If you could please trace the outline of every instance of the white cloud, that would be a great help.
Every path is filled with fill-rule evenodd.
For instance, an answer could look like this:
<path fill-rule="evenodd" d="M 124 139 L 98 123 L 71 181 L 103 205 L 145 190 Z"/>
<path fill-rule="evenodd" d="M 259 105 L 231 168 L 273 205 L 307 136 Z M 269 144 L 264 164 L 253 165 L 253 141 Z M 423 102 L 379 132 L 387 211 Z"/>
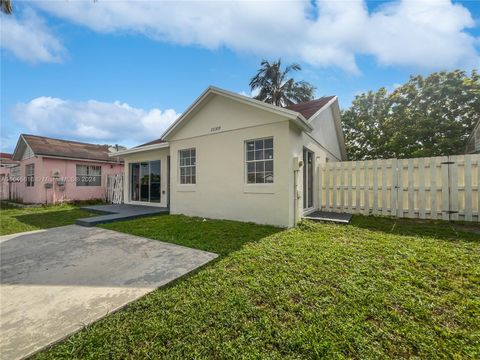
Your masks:
<path fill-rule="evenodd" d="M 318 1 L 315 8 L 308 0 L 272 2 L 264 1 L 228 1 L 222 2 L 188 1 L 171 2 L 157 1 L 132 1 L 104 0 L 96 2 L 87 1 L 51 1 L 36 3 L 42 10 L 85 26 L 102 33 L 139 33 L 158 41 L 164 41 L 187 45 L 197 45 L 212 49 L 225 46 L 235 51 L 246 52 L 265 57 L 282 56 L 292 60 L 303 61 L 316 66 L 335 66 L 354 73 L 359 71 L 356 58 L 360 54 L 373 56 L 380 64 L 410 66 L 428 69 L 452 68 L 457 66 L 474 67 L 480 65 L 477 49 L 478 40 L 464 30 L 476 26 L 467 8 L 447 0 L 404 0 L 388 3 L 370 12 L 363 0 L 341 1 Z"/>
<path fill-rule="evenodd" d="M 93 100 L 79 102 L 50 97 L 38 97 L 27 103 L 20 103 L 15 106 L 12 112 L 14 119 L 25 127 L 31 133 L 63 138 L 73 140 L 81 140 L 96 143 L 117 143 L 127 146 L 132 146 L 158 138 L 164 131 L 179 115 L 175 110 L 169 109 L 162 111 L 156 108 L 148 110 L 132 107 L 126 103 L 116 102 L 110 103 Z"/>
<path fill-rule="evenodd" d="M 48 28 L 43 20 L 30 8 L 25 8 L 23 12 L 18 15 L 0 15 L 1 24 L 0 31 L 0 47 L 9 50 L 17 57 L 29 63 L 46 62 L 60 62 L 65 54 L 65 49 L 62 44 Z"/>

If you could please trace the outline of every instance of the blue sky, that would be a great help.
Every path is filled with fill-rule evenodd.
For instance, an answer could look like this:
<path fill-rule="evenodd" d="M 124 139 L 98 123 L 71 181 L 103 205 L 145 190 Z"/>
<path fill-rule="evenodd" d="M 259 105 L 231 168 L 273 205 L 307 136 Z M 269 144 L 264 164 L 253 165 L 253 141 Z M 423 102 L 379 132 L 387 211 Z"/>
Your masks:
<path fill-rule="evenodd" d="M 251 94 L 248 85 L 262 58 L 273 59 L 281 56 L 285 62 L 298 62 L 304 68 L 295 78 L 309 81 L 317 87 L 317 96 L 337 94 L 342 107 L 348 107 L 356 94 L 384 86 L 390 89 L 406 81 L 411 74 L 428 74 L 433 71 L 459 68 L 469 71 L 480 66 L 480 2 L 422 1 L 368 2 L 357 0 L 338 2 L 329 1 L 285 2 L 279 7 L 263 2 L 235 3 L 231 2 L 181 3 L 152 1 L 148 2 L 92 1 L 59 1 L 42 2 L 15 1 L 15 16 L 1 16 L 1 151 L 12 151 L 21 132 L 99 143 L 117 143 L 130 146 L 159 137 L 165 128 L 210 84 L 240 93 Z"/>

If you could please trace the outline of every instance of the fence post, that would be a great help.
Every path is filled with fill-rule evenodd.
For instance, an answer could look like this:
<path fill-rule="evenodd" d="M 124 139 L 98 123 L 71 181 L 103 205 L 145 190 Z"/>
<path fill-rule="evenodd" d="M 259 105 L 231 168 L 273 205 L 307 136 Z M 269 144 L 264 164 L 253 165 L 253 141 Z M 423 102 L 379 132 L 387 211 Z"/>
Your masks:
<path fill-rule="evenodd" d="M 351 212 L 352 212 L 352 177 L 353 176 L 352 171 L 352 167 L 353 163 L 351 162 L 349 162 L 348 171 L 348 211 Z"/>
<path fill-rule="evenodd" d="M 329 189 L 330 183 L 330 167 L 329 163 L 326 163 L 325 166 L 325 189 L 326 193 L 325 198 L 325 207 L 327 211 L 330 211 L 330 193 Z"/>
<path fill-rule="evenodd" d="M 419 216 L 421 219 L 425 219 L 426 215 L 426 209 L 425 186 L 425 159 L 421 157 L 418 161 L 418 178 L 419 182 L 418 197 Z"/>
<path fill-rule="evenodd" d="M 450 220 L 450 205 L 449 200 L 450 202 L 449 189 L 449 170 L 448 157 L 442 157 L 441 165 L 442 175 L 442 220 Z"/>
<path fill-rule="evenodd" d="M 403 203 L 403 169 L 404 169 L 403 165 L 403 161 L 404 160 L 400 159 L 397 162 L 397 169 L 396 173 L 397 183 L 397 217 L 402 217 L 404 216 Z"/>
<path fill-rule="evenodd" d="M 430 191 L 430 218 L 433 219 L 437 219 L 437 184 L 436 180 L 437 178 L 437 164 L 436 162 L 437 158 L 433 156 L 430 160 L 430 185 L 429 183 Z"/>
<path fill-rule="evenodd" d="M 472 166 L 471 155 L 465 155 L 464 162 L 464 221 L 473 221 L 472 199 Z"/>

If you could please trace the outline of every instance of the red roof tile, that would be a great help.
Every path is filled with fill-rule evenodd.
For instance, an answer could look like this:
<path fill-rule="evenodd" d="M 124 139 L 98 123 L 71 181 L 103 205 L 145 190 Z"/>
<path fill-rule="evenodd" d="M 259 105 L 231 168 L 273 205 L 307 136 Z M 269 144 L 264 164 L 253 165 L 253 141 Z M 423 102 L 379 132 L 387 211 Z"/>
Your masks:
<path fill-rule="evenodd" d="M 324 106 L 336 96 L 327 96 L 318 99 L 302 103 L 290 105 L 285 108 L 287 109 L 301 113 L 307 120 Z"/>
<path fill-rule="evenodd" d="M 12 159 L 13 154 L 8 153 L 4 153 L 0 152 L 0 158 L 3 159 Z"/>

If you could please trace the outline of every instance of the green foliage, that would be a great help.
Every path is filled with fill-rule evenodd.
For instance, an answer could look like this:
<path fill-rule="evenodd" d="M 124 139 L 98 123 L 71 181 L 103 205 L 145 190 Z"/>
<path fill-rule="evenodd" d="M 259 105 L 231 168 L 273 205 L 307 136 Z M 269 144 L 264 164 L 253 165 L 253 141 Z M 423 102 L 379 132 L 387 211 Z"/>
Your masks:
<path fill-rule="evenodd" d="M 52 205 L 39 207 L 25 208 L 16 208 L 8 205 L 1 206 L 0 215 L 0 235 L 4 235 L 22 232 L 42 229 L 73 224 L 76 219 L 92 216 L 93 214 L 80 209 L 76 206 L 70 204 L 58 205 Z"/>
<path fill-rule="evenodd" d="M 36 359 L 403 359 L 479 359 L 480 324 L 477 319 L 480 308 L 480 242 L 478 236 L 459 225 L 454 229 L 450 223 L 355 216 L 350 226 L 304 222 L 298 228 L 287 230 L 253 224 L 165 215 L 109 224 L 103 227 L 220 253 L 220 257 L 194 273 L 151 293 L 123 309 L 89 326 L 50 349 L 35 355 Z M 471 231 L 479 231 L 478 226 L 469 225 Z"/>
<path fill-rule="evenodd" d="M 474 70 L 469 77 L 464 71 L 457 70 L 452 72 L 442 72 L 434 73 L 425 78 L 421 76 L 412 76 L 408 82 L 389 93 L 383 88 L 356 96 L 351 107 L 342 113 L 348 156 L 352 160 L 357 160 L 396 157 L 400 158 L 456 155 L 464 152 L 467 139 L 476 124 L 480 119 L 480 75 Z"/>
<path fill-rule="evenodd" d="M 286 66 L 283 71 L 281 67 L 281 59 L 272 63 L 266 60 L 262 60 L 261 67 L 255 76 L 250 80 L 250 86 L 252 91 L 258 89 L 260 90 L 255 99 L 279 106 L 286 106 L 302 102 L 308 101 L 313 99 L 315 90 L 314 86 L 305 81 L 296 81 L 292 78 L 288 78 L 289 73 L 293 71 L 297 71 L 301 70 L 300 65 L 294 63 Z"/>

